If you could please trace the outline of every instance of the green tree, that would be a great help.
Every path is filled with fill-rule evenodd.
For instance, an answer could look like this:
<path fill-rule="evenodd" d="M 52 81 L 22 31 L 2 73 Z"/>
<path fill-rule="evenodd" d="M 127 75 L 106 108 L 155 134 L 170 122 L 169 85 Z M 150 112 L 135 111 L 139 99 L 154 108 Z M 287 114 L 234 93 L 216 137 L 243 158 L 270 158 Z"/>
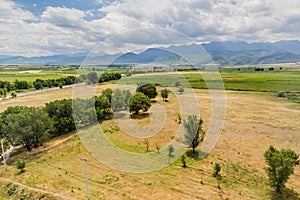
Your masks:
<path fill-rule="evenodd" d="M 135 112 L 133 113 L 138 114 L 140 110 L 143 110 L 144 112 L 148 111 L 151 106 L 150 99 L 144 94 L 140 92 L 137 92 L 137 93 L 131 96 L 129 100 L 129 111 L 131 112 Z"/>
<path fill-rule="evenodd" d="M 148 84 L 144 84 L 137 87 L 136 92 L 140 92 L 144 94 L 151 99 L 155 98 L 158 95 L 155 85 L 150 83 L 146 83 Z"/>
<path fill-rule="evenodd" d="M 46 111 L 53 122 L 53 130 L 50 132 L 55 136 L 60 136 L 58 135 L 66 134 L 72 131 L 76 130 L 76 129 L 72 113 L 73 113 L 72 105 L 72 101 L 73 100 L 69 99 L 68 100 L 64 99 L 65 100 L 57 100 L 53 102 L 47 103 L 46 102 L 45 111 Z"/>
<path fill-rule="evenodd" d="M 108 88 L 102 91 L 102 97 L 106 98 L 108 101 L 110 105 L 111 103 L 113 91 L 111 88 Z"/>
<path fill-rule="evenodd" d="M 183 124 L 186 130 L 185 139 L 185 144 L 193 149 L 193 153 L 195 153 L 195 148 L 199 145 L 201 141 L 203 141 L 205 133 L 202 128 L 203 119 L 197 119 L 197 116 L 194 115 L 190 116 L 192 115 L 188 116 L 188 121 L 184 120 Z"/>
<path fill-rule="evenodd" d="M 3 95 L 3 98 L 6 98 L 7 94 L 7 89 L 5 88 L 1 89 L 0 90 L 0 99 Z"/>
<path fill-rule="evenodd" d="M 32 148 L 36 148 L 43 144 L 43 143 L 48 137 L 48 133 L 52 128 L 52 122 L 47 114 L 44 110 L 39 108 L 17 107 L 17 109 L 13 109 L 14 113 L 9 113 L 3 116 L 3 121 L 2 130 L 4 134 L 8 140 L 11 144 L 16 145 L 23 144 L 29 152 Z"/>
<path fill-rule="evenodd" d="M 87 77 L 88 81 L 92 84 L 94 84 L 98 83 L 99 78 L 97 73 L 95 72 L 89 72 L 87 75 Z"/>
<path fill-rule="evenodd" d="M 2 94 L 5 99 L 7 95 L 7 89 L 5 88 L 4 87 L 3 92 Z"/>
<path fill-rule="evenodd" d="M 168 98 L 170 91 L 168 89 L 165 89 L 161 90 L 161 95 L 164 101 L 166 101 Z"/>
<path fill-rule="evenodd" d="M 11 95 L 12 98 L 16 98 L 17 96 L 16 92 L 12 92 Z"/>
<path fill-rule="evenodd" d="M 175 85 L 178 89 L 181 85 L 181 83 L 179 82 L 175 82 Z"/>
<path fill-rule="evenodd" d="M 43 86 L 41 82 L 34 82 L 34 88 L 37 90 L 39 90 L 43 88 Z"/>
<path fill-rule="evenodd" d="M 17 167 L 16 168 L 20 170 L 20 173 L 24 172 L 24 168 L 26 167 L 26 164 L 24 160 L 18 160 L 13 164 Z"/>
<path fill-rule="evenodd" d="M 178 87 L 178 91 L 180 94 L 184 94 L 182 93 L 186 90 L 182 87 L 180 87 L 179 89 Z"/>
<path fill-rule="evenodd" d="M 177 115 L 178 123 L 180 124 L 182 120 L 182 117 L 180 113 L 178 111 Z"/>
<path fill-rule="evenodd" d="M 111 114 L 111 108 L 109 100 L 103 96 L 97 96 L 99 97 L 95 97 L 95 104 L 96 114 L 99 121 L 104 119 L 109 115 Z"/>
<path fill-rule="evenodd" d="M 129 102 L 129 100 L 131 96 L 131 92 L 128 90 L 124 90 L 122 91 L 125 98 L 125 108 L 126 110 Z"/>
<path fill-rule="evenodd" d="M 112 96 L 111 105 L 112 108 L 114 112 L 120 111 L 121 110 L 126 107 L 126 99 L 123 92 L 119 89 L 115 89 L 113 92 Z"/>
<path fill-rule="evenodd" d="M 286 186 L 285 185 L 288 180 L 290 175 L 294 173 L 294 169 L 296 165 L 299 165 L 299 155 L 294 152 L 293 150 L 289 149 L 283 149 L 279 151 L 271 145 L 269 148 L 264 154 L 265 159 L 268 166 L 265 170 L 269 178 L 268 183 L 271 187 L 275 188 L 276 191 L 280 193 L 282 192 L 282 188 Z"/>

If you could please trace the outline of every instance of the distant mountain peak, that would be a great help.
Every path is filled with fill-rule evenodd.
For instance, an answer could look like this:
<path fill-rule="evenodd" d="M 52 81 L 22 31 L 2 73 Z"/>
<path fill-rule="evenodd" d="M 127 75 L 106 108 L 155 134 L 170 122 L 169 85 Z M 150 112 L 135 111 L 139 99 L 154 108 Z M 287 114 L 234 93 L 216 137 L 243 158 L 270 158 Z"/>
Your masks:
<path fill-rule="evenodd" d="M 88 64 L 96 65 L 111 64 L 122 64 L 137 63 L 146 64 L 150 63 L 169 64 L 186 64 L 189 62 L 193 64 L 203 63 L 209 63 L 213 61 L 222 65 L 239 65 L 248 64 L 271 63 L 296 62 L 300 62 L 300 41 L 296 40 L 283 40 L 274 43 L 266 42 L 249 43 L 242 41 L 214 41 L 210 43 L 196 44 L 197 43 L 182 45 L 172 45 L 167 48 L 150 48 L 140 53 L 129 52 L 122 54 L 107 54 L 103 53 L 88 55 L 87 53 L 69 54 L 64 54 L 48 56 L 33 57 L 29 58 L 21 56 L 0 55 L 0 64 L 55 64 L 59 65 L 80 64 L 84 61 Z"/>

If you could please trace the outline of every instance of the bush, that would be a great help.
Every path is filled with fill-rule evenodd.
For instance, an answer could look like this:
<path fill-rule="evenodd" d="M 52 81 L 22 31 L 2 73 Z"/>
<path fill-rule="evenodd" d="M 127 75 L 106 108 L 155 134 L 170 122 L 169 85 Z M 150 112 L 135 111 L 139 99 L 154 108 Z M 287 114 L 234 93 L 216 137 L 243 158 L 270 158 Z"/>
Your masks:
<path fill-rule="evenodd" d="M 161 90 L 161 95 L 163 99 L 163 101 L 167 101 L 170 91 L 168 89 L 165 89 Z"/>
<path fill-rule="evenodd" d="M 285 92 L 281 91 L 279 92 L 278 92 L 276 96 L 279 97 L 283 98 L 287 96 L 286 95 Z"/>
<path fill-rule="evenodd" d="M 219 163 L 215 163 L 214 166 L 214 171 L 213 176 L 216 177 L 218 176 L 220 171 L 221 171 L 221 165 Z"/>
<path fill-rule="evenodd" d="M 23 172 L 25 167 L 26 167 L 26 164 L 24 160 L 18 160 L 13 164 L 15 165 L 17 169 L 19 169 L 21 173 Z"/>
<path fill-rule="evenodd" d="M 169 145 L 168 147 L 169 155 L 170 157 L 174 156 L 172 155 L 175 150 L 173 146 L 174 145 Z"/>
<path fill-rule="evenodd" d="M 12 92 L 11 95 L 12 98 L 16 98 L 17 96 L 16 92 Z"/>
<path fill-rule="evenodd" d="M 182 87 L 180 87 L 179 89 L 178 87 L 178 91 L 180 94 L 184 94 L 182 93 L 186 90 Z"/>

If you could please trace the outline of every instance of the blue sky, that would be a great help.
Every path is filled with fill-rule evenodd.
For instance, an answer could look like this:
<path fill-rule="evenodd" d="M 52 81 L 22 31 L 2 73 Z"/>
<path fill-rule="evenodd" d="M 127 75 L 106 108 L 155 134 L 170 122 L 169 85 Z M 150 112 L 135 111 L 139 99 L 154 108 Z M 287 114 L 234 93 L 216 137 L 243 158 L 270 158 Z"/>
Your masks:
<path fill-rule="evenodd" d="M 217 41 L 272 42 L 282 40 L 300 40 L 300 0 L 291 0 L 287 1 L 281 0 L 250 0 L 161 0 L 75 0 L 57 0 L 51 1 L 41 0 L 37 1 L 29 0 L 0 0 L 0 55 L 42 56 L 49 55 L 88 52 L 101 43 L 102 50 L 114 53 L 109 47 L 111 36 L 120 35 L 119 40 L 112 45 L 119 51 L 125 51 L 129 49 L 139 48 L 143 45 L 153 46 L 162 44 L 167 45 L 175 44 L 183 38 L 175 38 L 181 34 L 187 36 L 199 43 Z M 161 31 L 161 29 L 176 31 L 180 34 L 172 34 L 168 31 Z"/>
<path fill-rule="evenodd" d="M 45 0 L 15 0 L 16 3 L 24 7 L 24 9 L 31 11 L 34 15 L 38 16 L 42 14 L 42 13 L 48 6 L 57 7 L 73 8 L 85 11 L 92 10 L 100 9 L 104 5 L 110 1 L 102 2 L 100 3 L 94 0 L 71 0 L 73 1 L 67 0 L 53 0 L 49 1 Z M 88 20 L 91 20 L 96 18 L 88 18 Z"/>

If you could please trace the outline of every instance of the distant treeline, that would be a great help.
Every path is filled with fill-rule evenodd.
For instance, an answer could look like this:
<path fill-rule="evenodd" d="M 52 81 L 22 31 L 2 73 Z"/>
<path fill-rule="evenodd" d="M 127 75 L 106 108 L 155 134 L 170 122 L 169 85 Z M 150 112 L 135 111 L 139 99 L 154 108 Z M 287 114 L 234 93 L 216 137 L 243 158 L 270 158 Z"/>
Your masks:
<path fill-rule="evenodd" d="M 1 81 L 0 79 L 0 96 L 6 96 L 8 91 L 9 92 L 17 90 L 24 90 L 32 88 L 34 88 L 38 90 L 45 88 L 59 87 L 61 88 L 66 85 L 71 85 L 75 83 L 81 83 L 85 82 L 88 84 L 92 84 L 101 83 L 113 80 L 117 80 L 121 78 L 121 74 L 119 73 L 109 72 L 105 72 L 100 76 L 95 72 L 90 72 L 90 73 L 82 75 L 78 77 L 74 76 L 69 76 L 57 79 L 49 79 L 45 80 L 41 79 L 36 79 L 33 83 L 28 81 L 22 80 L 16 80 L 13 82 L 5 81 Z"/>
<path fill-rule="evenodd" d="M 49 88 L 54 87 L 61 87 L 61 86 L 74 84 L 77 77 L 73 76 L 69 76 L 67 77 L 56 79 L 50 79 L 44 80 L 40 79 L 36 79 L 33 83 L 28 81 L 22 80 L 16 80 L 13 82 L 5 81 L 1 81 L 0 79 L 0 89 L 5 90 L 8 92 L 18 90 L 23 90 L 33 88 L 38 89 L 36 90 L 41 89 L 45 87 Z"/>

